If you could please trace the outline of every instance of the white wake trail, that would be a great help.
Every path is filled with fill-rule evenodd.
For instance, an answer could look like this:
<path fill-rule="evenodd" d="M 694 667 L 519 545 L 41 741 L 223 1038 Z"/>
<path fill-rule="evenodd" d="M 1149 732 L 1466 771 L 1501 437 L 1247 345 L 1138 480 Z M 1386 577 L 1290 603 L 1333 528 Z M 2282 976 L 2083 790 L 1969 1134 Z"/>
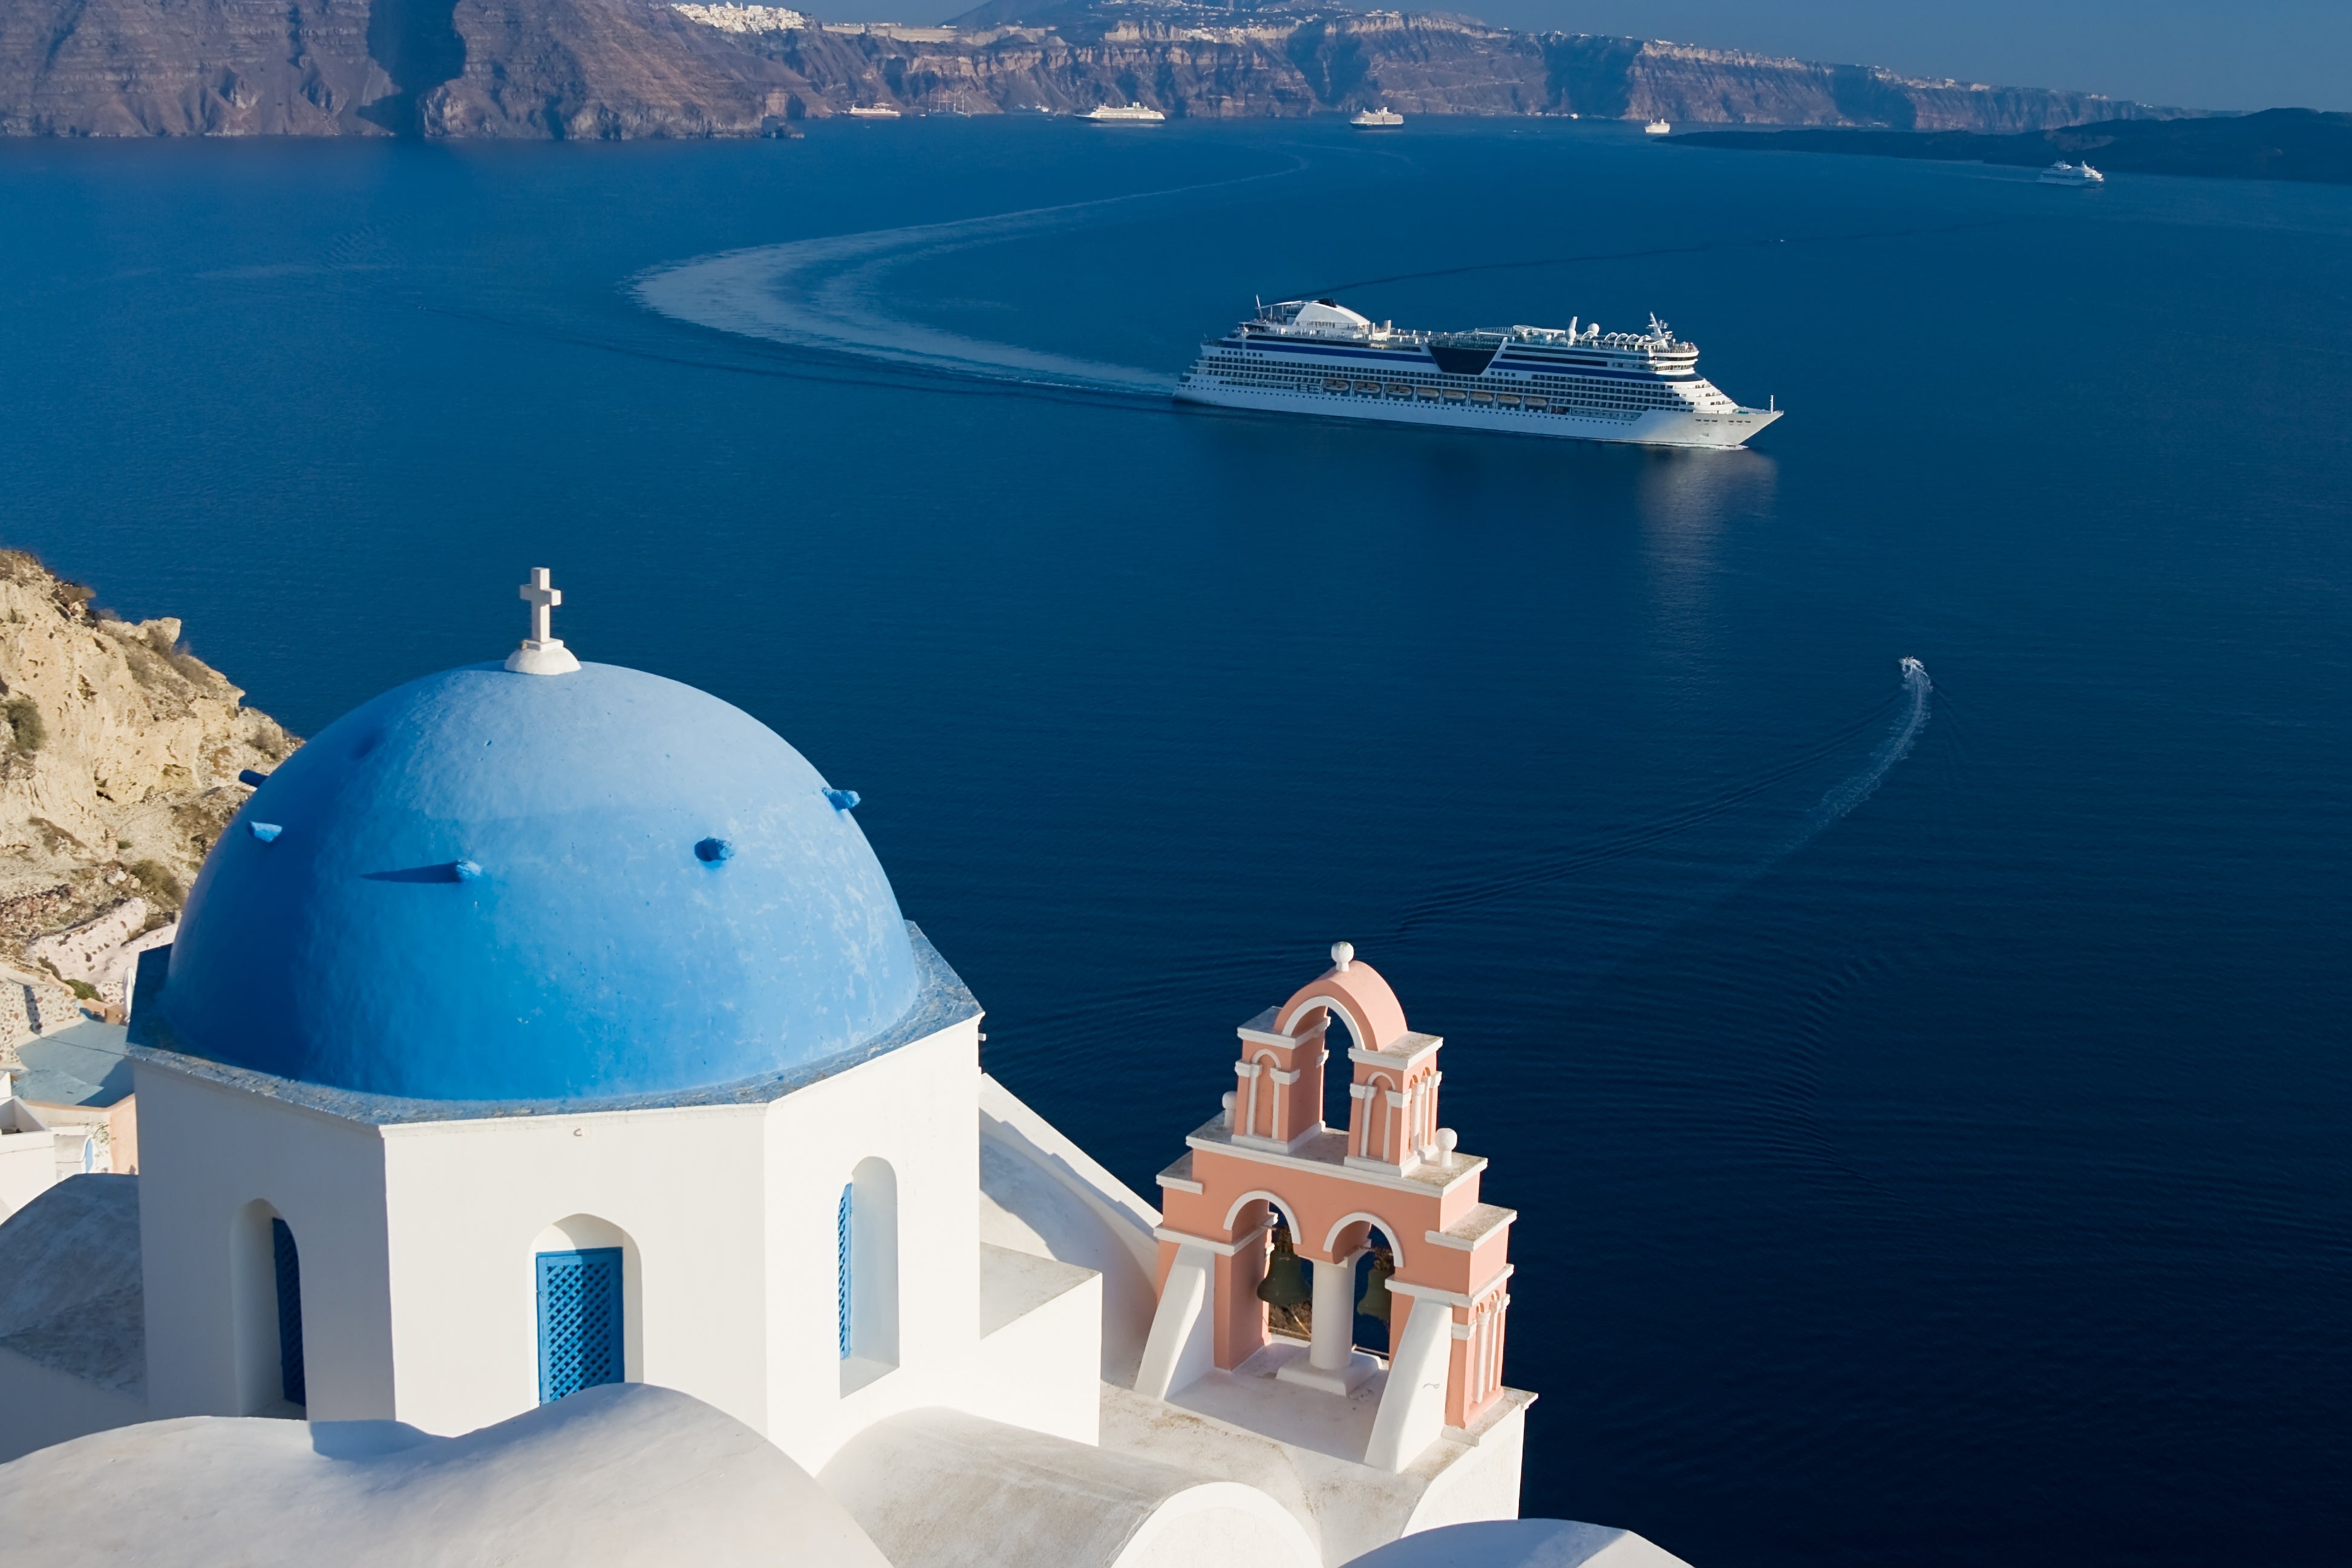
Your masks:
<path fill-rule="evenodd" d="M 1908 708 L 1898 716 L 1889 734 L 1861 770 L 1826 793 L 1791 839 L 1774 858 L 1775 861 L 1795 852 L 1829 826 L 1842 819 L 1874 794 L 1888 773 L 1910 752 L 1928 721 L 1933 683 L 1923 663 L 1915 658 L 1904 657 L 1898 663 L 1909 699 Z"/>
<path fill-rule="evenodd" d="M 896 309 L 901 298 L 887 286 L 890 273 L 914 260 L 1079 225 L 1111 210 L 1283 176 L 1294 169 L 1202 184 L 943 223 L 877 230 L 722 252 L 652 268 L 632 280 L 631 292 L 639 302 L 666 317 L 719 331 L 961 377 L 1051 384 L 1102 392 L 1165 395 L 1175 383 L 1165 374 L 992 342 L 908 320 Z"/>

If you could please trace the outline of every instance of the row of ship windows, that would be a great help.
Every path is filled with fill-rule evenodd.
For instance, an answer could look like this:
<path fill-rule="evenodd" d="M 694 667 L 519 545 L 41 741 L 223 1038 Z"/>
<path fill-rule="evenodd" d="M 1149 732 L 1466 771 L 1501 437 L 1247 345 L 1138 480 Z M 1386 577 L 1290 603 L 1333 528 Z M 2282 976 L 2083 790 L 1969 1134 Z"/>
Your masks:
<path fill-rule="evenodd" d="M 1263 387 L 1290 393 L 1377 396 L 1493 405 L 1542 411 L 1557 406 L 1584 411 L 1633 413 L 1667 405 L 1623 396 L 1552 389 L 1547 395 L 1401 383 L 1355 382 L 1341 378 L 1324 378 L 1319 382 L 1310 377 L 1226 372 L 1218 378 L 1231 384 Z"/>
<path fill-rule="evenodd" d="M 1603 384 L 1603 392 L 1586 391 L 1591 384 L 1583 378 L 1569 377 L 1551 373 L 1535 373 L 1531 380 L 1555 396 L 1571 391 L 1580 401 L 1598 396 L 1616 405 L 1679 408 L 1689 405 L 1675 393 L 1664 389 L 1640 388 Z M 1313 390 L 1313 377 L 1292 372 L 1270 372 L 1242 368 L 1249 363 L 1219 356 L 1218 371 L 1224 378 L 1263 384 L 1279 384 Z M 1412 375 L 1410 383 L 1390 384 L 1487 390 L 1495 384 L 1475 377 Z M 1326 390 L 1346 390 L 1350 382 L 1345 377 L 1324 377 Z"/>

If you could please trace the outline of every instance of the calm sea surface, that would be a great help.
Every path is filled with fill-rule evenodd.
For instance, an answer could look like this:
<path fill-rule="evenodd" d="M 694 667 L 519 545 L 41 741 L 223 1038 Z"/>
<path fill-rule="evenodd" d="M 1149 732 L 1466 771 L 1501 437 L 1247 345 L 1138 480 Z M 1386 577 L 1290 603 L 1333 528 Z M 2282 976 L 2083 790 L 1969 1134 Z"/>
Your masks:
<path fill-rule="evenodd" d="M 1228 1085 L 1234 1028 L 1352 940 L 1448 1047 L 1444 1114 L 1518 1211 L 1508 1378 L 1534 1390 L 1525 1509 L 1631 1526 L 1699 1564 L 2334 1563 L 2352 1559 L 2352 191 L 2126 178 L 2084 194 L 1987 169 L 1647 146 L 1620 127 L 1422 122 L 1383 140 L 1319 122 L 1109 132 L 1068 121 L 820 125 L 804 142 L 672 146 L 0 145 L 0 529 L 131 616 L 181 615 L 192 645 L 301 732 L 395 681 L 511 646 L 524 568 L 552 565 L 577 650 L 686 679 L 748 708 L 850 788 L 904 902 L 990 1006 L 989 1067 L 1143 1192 Z M 1266 298 L 1331 289 L 1377 317 L 1432 326 L 1668 319 L 1732 396 L 1791 410 L 1749 453 L 1681 454 L 1171 411 L 1163 394 L 1198 340 Z"/>

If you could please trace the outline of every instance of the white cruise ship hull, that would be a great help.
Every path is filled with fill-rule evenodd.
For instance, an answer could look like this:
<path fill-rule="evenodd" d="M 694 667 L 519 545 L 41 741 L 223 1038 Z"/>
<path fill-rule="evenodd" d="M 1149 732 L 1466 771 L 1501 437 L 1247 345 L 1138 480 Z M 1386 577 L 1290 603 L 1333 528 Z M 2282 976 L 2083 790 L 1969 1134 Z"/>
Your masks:
<path fill-rule="evenodd" d="M 1727 412 L 1661 410 L 1601 414 L 1553 408 L 1537 410 L 1494 402 L 1482 403 L 1352 392 L 1292 391 L 1224 385 L 1190 375 L 1173 395 L 1177 402 L 1266 412 L 1509 433 L 1545 437 L 1721 449 L 1738 447 L 1780 416 L 1779 411 L 1738 409 Z"/>
<path fill-rule="evenodd" d="M 1394 330 L 1325 299 L 1265 305 L 1222 338 L 1205 342 L 1173 394 L 1177 402 L 1255 411 L 1581 440 L 1717 449 L 1739 447 L 1780 417 L 1778 409 L 1743 407 L 1696 374 L 1697 347 L 1679 341 L 1653 316 L 1648 331 L 1605 334 L 1599 329 L 1525 327 L 1453 333 Z"/>

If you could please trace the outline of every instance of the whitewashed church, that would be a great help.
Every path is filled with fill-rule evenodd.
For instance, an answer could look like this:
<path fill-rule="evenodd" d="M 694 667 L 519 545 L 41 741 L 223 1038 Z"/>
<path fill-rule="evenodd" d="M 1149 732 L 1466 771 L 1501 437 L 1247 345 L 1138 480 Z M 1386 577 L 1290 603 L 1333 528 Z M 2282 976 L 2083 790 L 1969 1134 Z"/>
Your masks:
<path fill-rule="evenodd" d="M 551 630 L 557 595 L 541 570 L 525 588 L 533 633 L 509 658 L 415 679 L 345 714 L 259 783 L 205 865 L 173 942 L 141 961 L 131 1018 L 139 1173 L 65 1179 L 0 1227 L 0 1527 L 26 1563 L 775 1563 L 869 1565 L 1076 1564 L 1672 1563 L 1637 1535 L 1558 1521 L 1438 1529 L 1517 1517 L 1527 1394 L 1504 1382 L 1510 1212 L 1481 1195 L 1485 1166 L 1440 1120 L 1439 1037 L 1412 1030 L 1388 984 L 1342 944 L 1286 999 L 1236 998 L 1236 1041 L 1170 1042 L 1201 1073 L 1202 1125 L 1174 1129 L 1155 1209 L 980 1070 L 981 1005 L 901 910 L 843 791 L 771 730 L 714 697 L 652 674 L 578 661 Z M 1349 1126 L 1325 1124 L 1325 1065 L 1348 1068 Z"/>

